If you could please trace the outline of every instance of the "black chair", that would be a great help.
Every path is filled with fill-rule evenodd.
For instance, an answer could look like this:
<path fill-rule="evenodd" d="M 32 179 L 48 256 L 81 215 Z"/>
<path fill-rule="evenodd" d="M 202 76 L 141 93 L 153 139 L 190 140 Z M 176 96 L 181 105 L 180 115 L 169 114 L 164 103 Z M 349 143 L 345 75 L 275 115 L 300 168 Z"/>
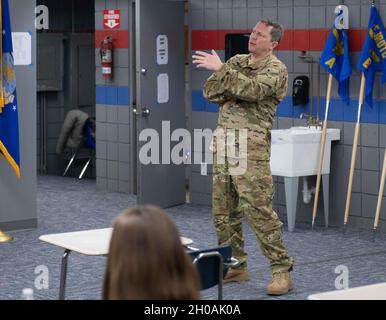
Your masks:
<path fill-rule="evenodd" d="M 212 287 L 218 284 L 218 300 L 222 300 L 222 293 L 223 279 L 228 271 L 229 267 L 237 265 L 238 261 L 232 258 L 232 250 L 230 244 L 225 246 L 220 246 L 207 249 L 197 249 L 187 248 L 192 250 L 188 252 L 192 259 L 198 270 L 201 284 L 201 290 L 207 289 Z"/>
<path fill-rule="evenodd" d="M 88 154 L 83 154 L 83 156 L 79 156 L 80 148 L 72 151 L 72 155 L 69 161 L 63 174 L 64 177 L 77 156 L 78 156 L 78 159 L 85 158 L 87 161 L 82 169 L 78 179 L 82 179 L 83 176 L 92 159 L 95 158 L 96 143 L 95 138 L 95 127 L 95 121 L 88 118 L 85 123 L 83 127 L 82 132 L 84 137 L 84 141 L 82 147 L 88 150 Z M 94 127 L 92 126 L 94 122 Z"/>

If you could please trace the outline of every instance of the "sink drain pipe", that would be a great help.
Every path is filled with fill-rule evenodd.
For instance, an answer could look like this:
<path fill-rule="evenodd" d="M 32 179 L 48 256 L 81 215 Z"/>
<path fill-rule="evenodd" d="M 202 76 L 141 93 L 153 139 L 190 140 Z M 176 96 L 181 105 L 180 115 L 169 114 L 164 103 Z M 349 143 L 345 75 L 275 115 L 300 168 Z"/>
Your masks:
<path fill-rule="evenodd" d="M 303 201 L 305 204 L 309 204 L 311 201 L 313 193 L 314 195 L 316 190 L 316 188 L 315 187 L 309 188 L 308 185 L 308 177 L 306 176 L 304 176 L 302 180 L 303 180 L 303 191 L 302 189 L 303 197 Z"/>

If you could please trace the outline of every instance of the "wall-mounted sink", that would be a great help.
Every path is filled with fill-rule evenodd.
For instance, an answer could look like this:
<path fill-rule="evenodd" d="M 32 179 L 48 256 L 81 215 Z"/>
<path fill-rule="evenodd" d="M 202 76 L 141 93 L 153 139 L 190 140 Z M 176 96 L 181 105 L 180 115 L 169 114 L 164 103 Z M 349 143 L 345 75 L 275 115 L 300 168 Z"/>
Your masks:
<path fill-rule="evenodd" d="M 304 176 L 316 175 L 319 160 L 320 144 L 322 133 L 321 128 L 309 127 L 291 127 L 293 128 L 282 130 L 272 130 L 271 160 L 270 161 L 272 175 L 283 176 L 284 180 L 286 203 L 288 228 L 290 232 L 294 231 L 296 218 L 297 206 L 299 177 Z M 329 205 L 329 179 L 331 151 L 331 141 L 340 140 L 340 130 L 332 128 L 327 130 L 326 140 L 322 170 L 322 180 L 325 222 L 328 227 Z"/>
<path fill-rule="evenodd" d="M 292 177 L 313 175 L 317 174 L 317 169 L 319 157 L 319 151 L 322 132 L 321 128 L 309 127 L 293 127 L 289 129 L 272 130 L 271 160 L 270 161 L 272 175 Z M 330 168 L 331 141 L 340 140 L 340 129 L 328 128 L 327 132 L 323 163 L 322 174 L 329 174 Z"/>

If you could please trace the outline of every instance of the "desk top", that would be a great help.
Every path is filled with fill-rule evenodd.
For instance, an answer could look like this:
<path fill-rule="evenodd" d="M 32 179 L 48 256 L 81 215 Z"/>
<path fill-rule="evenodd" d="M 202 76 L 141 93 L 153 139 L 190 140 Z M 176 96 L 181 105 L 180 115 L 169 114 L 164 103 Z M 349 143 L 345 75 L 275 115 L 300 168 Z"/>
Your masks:
<path fill-rule="evenodd" d="M 337 290 L 321 293 L 313 294 L 307 297 L 310 300 L 386 300 L 386 283 L 375 284 L 371 285 L 352 288 L 344 290 Z"/>
<path fill-rule="evenodd" d="M 40 236 L 39 240 L 76 252 L 87 255 L 107 255 L 112 232 L 112 228 L 105 228 L 103 229 L 97 229 L 81 231 L 63 233 L 53 234 L 48 234 Z M 181 237 L 181 241 L 184 247 L 194 242 L 189 238 Z"/>

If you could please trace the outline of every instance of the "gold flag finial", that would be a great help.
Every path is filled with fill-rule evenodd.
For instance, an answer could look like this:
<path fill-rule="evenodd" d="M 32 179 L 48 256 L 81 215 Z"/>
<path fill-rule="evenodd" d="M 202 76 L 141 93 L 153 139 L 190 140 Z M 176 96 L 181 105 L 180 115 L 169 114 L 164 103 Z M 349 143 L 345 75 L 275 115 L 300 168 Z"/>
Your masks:
<path fill-rule="evenodd" d="M 0 229 L 0 243 L 3 243 L 8 242 L 13 240 L 13 237 L 10 235 L 4 232 Z"/>

